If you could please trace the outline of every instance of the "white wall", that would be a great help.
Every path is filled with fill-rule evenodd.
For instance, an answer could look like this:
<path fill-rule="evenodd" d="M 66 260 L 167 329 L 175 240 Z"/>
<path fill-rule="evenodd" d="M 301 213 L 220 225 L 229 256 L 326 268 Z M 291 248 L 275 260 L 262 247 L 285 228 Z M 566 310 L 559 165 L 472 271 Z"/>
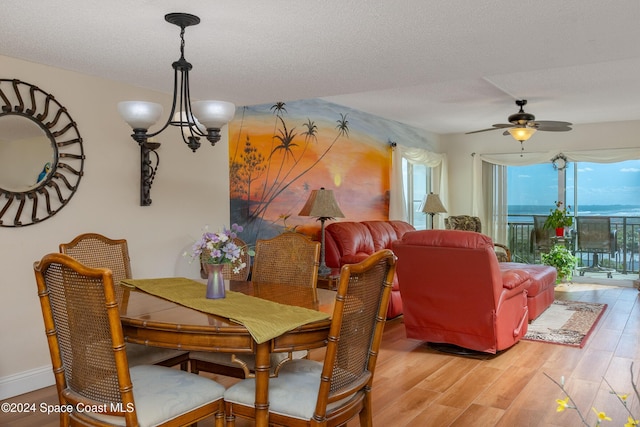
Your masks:
<path fill-rule="evenodd" d="M 203 226 L 209 223 L 215 230 L 229 222 L 228 147 L 226 126 L 220 142 L 213 148 L 206 140 L 195 155 L 184 145 L 176 129 L 169 129 L 159 136 L 160 166 L 151 191 L 152 205 L 144 208 L 139 205 L 140 156 L 138 146 L 130 137 L 131 129 L 119 116 L 116 106 L 119 101 L 140 99 L 163 103 L 167 115 L 171 101 L 169 96 L 59 69 L 0 56 L 1 78 L 16 78 L 35 85 L 56 97 L 76 122 L 83 140 L 86 157 L 84 174 L 77 191 L 67 206 L 55 215 L 39 224 L 15 228 L 0 227 L 0 335 L 3 344 L 0 348 L 0 399 L 52 384 L 50 361 L 32 266 L 33 262 L 50 252 L 57 252 L 59 243 L 69 241 L 82 232 L 98 232 L 113 238 L 126 238 L 129 244 L 133 273 L 135 277 L 199 276 L 197 264 L 189 264 L 182 254 L 199 235 Z"/>
<path fill-rule="evenodd" d="M 441 144 L 438 146 L 448 154 L 449 168 L 449 205 L 447 209 L 449 215 L 470 214 L 472 205 L 471 191 L 472 181 L 472 153 L 482 154 L 491 153 L 520 153 L 520 143 L 516 141 L 510 136 L 504 136 L 500 130 L 496 130 L 472 135 L 457 134 L 441 136 Z M 531 152 L 568 151 L 622 148 L 640 147 L 640 121 L 628 121 L 593 124 L 574 125 L 572 131 L 566 132 L 538 132 L 533 135 L 530 140 L 524 143 L 524 156 Z"/>

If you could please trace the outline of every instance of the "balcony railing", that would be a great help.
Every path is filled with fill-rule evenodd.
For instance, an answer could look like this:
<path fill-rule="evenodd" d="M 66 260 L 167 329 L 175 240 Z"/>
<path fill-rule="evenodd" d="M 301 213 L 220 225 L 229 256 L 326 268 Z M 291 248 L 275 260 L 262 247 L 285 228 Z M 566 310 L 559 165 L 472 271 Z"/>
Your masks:
<path fill-rule="evenodd" d="M 616 273 L 625 274 L 638 273 L 640 269 L 639 248 L 640 217 L 628 217 L 610 216 L 611 231 L 616 231 L 617 249 L 612 253 L 598 254 L 600 266 L 615 269 Z M 533 217 L 529 215 L 510 215 L 508 226 L 508 245 L 512 253 L 513 262 L 540 263 L 540 253 L 536 251 L 531 242 L 533 227 Z M 577 250 L 577 243 L 574 238 L 570 244 L 574 253 L 579 259 L 579 267 L 586 267 L 592 265 L 593 259 L 593 253 Z"/>

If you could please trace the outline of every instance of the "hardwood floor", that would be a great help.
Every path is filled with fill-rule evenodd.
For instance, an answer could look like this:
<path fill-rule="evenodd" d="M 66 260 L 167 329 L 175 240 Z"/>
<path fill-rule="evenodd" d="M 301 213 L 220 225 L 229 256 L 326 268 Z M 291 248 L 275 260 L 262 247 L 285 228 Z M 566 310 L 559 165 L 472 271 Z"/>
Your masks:
<path fill-rule="evenodd" d="M 423 426 L 576 426 L 582 424 L 574 410 L 557 413 L 555 400 L 566 396 L 545 374 L 558 380 L 564 375 L 566 388 L 591 425 L 596 425 L 592 406 L 604 412 L 614 420 L 607 425 L 623 425 L 627 420 L 628 413 L 616 398 L 603 378 L 619 393 L 629 393 L 628 406 L 636 417 L 640 418 L 640 406 L 630 384 L 629 366 L 633 362 L 636 383 L 640 372 L 640 309 L 637 290 L 629 287 L 599 286 L 589 290 L 576 284 L 567 292 L 556 292 L 556 299 L 574 300 L 607 303 L 608 308 L 583 349 L 566 346 L 526 341 L 521 341 L 510 349 L 492 357 L 471 358 L 438 353 L 419 341 L 406 339 L 401 317 L 387 323 L 376 371 L 373 391 L 374 425 L 382 427 Z M 58 417 L 37 412 L 26 414 L 0 413 L 0 425 L 9 427 L 58 426 Z M 54 386 L 3 401 L 10 402 L 57 403 Z M 216 376 L 218 381 L 229 385 L 235 380 Z M 197 424 L 201 426 L 213 426 L 213 419 L 207 419 Z M 237 427 L 254 425 L 238 418 Z M 359 426 L 358 420 L 353 420 L 347 427 Z M 322 357 L 321 351 L 313 354 L 313 358 Z"/>

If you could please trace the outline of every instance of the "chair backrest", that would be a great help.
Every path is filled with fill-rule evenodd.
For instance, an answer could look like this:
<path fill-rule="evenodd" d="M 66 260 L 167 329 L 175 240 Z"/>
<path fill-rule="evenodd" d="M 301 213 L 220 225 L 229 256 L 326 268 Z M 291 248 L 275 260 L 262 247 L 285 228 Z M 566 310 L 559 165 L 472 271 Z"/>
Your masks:
<path fill-rule="evenodd" d="M 323 420 L 327 410 L 327 405 L 342 399 L 352 393 L 368 393 L 372 384 L 379 348 L 381 342 L 396 264 L 395 256 L 391 250 L 385 249 L 373 254 L 358 264 L 347 264 L 342 267 L 323 366 L 320 388 L 314 418 Z"/>
<path fill-rule="evenodd" d="M 97 233 L 86 233 L 77 236 L 70 243 L 63 243 L 59 245 L 59 251 L 74 258 L 82 264 L 88 267 L 95 268 L 109 268 L 112 272 L 113 281 L 117 284 L 122 280 L 132 278 L 131 265 L 127 242 L 125 239 L 120 239 L 114 240 Z"/>
<path fill-rule="evenodd" d="M 614 251 L 615 241 L 612 235 L 609 217 L 586 217 L 578 216 L 576 219 L 578 245 L 578 249 L 581 250 L 593 252 L 610 253 Z"/>
<path fill-rule="evenodd" d="M 47 255 L 33 265 L 60 404 L 85 405 L 106 404 L 107 409 L 120 403 L 122 408 L 132 411 L 115 412 L 111 415 L 124 416 L 128 426 L 137 419 L 133 402 L 132 384 L 127 363 L 123 334 L 111 270 L 104 268 L 91 268 L 64 254 L 56 253 Z M 60 425 L 67 425 L 69 414 L 63 414 L 67 422 Z"/>
<path fill-rule="evenodd" d="M 270 283 L 279 283 L 312 287 L 316 287 L 320 254 L 320 242 L 314 241 L 302 234 L 293 232 L 285 232 L 271 239 L 261 239 L 256 242 L 254 260 L 251 279 L 253 282 Z"/>
<path fill-rule="evenodd" d="M 549 216 L 546 215 L 533 215 L 534 226 L 533 231 L 533 239 L 531 240 L 533 252 L 538 251 L 548 251 L 553 245 L 552 238 L 555 234 L 555 231 L 552 229 L 545 229 L 544 224 Z"/>
<path fill-rule="evenodd" d="M 241 239 L 236 236 L 233 240 L 238 247 L 243 248 L 240 258 L 241 258 L 241 262 L 245 264 L 245 268 L 238 268 L 237 272 L 234 271 L 235 267 L 230 264 L 226 263 L 223 266 L 223 275 L 225 279 L 230 280 L 247 281 L 251 267 L 251 256 L 250 256 L 247 244 Z M 207 278 L 207 273 L 202 263 L 201 264 L 200 274 L 203 279 Z"/>
<path fill-rule="evenodd" d="M 455 230 L 474 231 L 480 233 L 482 232 L 482 226 L 480 218 L 478 217 L 467 215 L 461 215 L 457 216 L 450 216 L 445 219 L 445 228 Z"/>

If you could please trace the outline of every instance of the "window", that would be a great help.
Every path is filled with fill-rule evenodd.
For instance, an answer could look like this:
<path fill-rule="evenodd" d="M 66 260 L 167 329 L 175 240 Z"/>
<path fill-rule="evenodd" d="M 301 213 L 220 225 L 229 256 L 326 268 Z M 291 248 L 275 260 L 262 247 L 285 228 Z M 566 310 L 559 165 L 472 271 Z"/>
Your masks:
<path fill-rule="evenodd" d="M 425 195 L 429 192 L 431 177 L 431 168 L 425 165 L 412 163 L 403 158 L 402 163 L 404 190 L 408 220 L 416 229 L 427 229 L 427 215 L 421 212 L 417 212 L 420 205 Z"/>
<path fill-rule="evenodd" d="M 559 200 L 572 207 L 571 211 L 577 215 L 640 216 L 640 160 L 630 160 L 621 162 L 611 163 L 568 162 L 565 169 L 557 170 L 549 163 L 524 166 L 507 166 L 507 197 L 508 213 L 511 220 L 523 215 L 546 214 L 554 207 L 554 202 Z"/>
<path fill-rule="evenodd" d="M 565 169 L 557 170 L 549 163 L 524 166 L 507 166 L 507 197 L 509 245 L 514 257 L 530 261 L 535 260 L 536 253 L 530 243 L 533 215 L 548 215 L 555 201 L 562 201 L 570 208 L 571 214 L 578 217 L 597 216 L 609 217 L 612 234 L 616 236 L 615 251 L 601 253 L 599 263 L 623 273 L 638 271 L 640 259 L 638 255 L 638 236 L 640 232 L 640 160 L 627 160 L 613 163 L 569 162 Z M 595 264 L 595 257 L 591 251 L 581 251 L 576 232 L 576 223 L 569 234 L 572 238 L 573 249 L 580 260 L 579 266 L 583 267 Z"/>
<path fill-rule="evenodd" d="M 583 215 L 628 216 L 640 216 L 640 160 L 628 160 L 623 162 L 609 163 L 593 163 L 581 162 L 577 163 L 572 178 L 567 180 L 567 189 L 571 191 L 576 214 Z M 575 179 L 575 190 L 571 185 Z"/>

